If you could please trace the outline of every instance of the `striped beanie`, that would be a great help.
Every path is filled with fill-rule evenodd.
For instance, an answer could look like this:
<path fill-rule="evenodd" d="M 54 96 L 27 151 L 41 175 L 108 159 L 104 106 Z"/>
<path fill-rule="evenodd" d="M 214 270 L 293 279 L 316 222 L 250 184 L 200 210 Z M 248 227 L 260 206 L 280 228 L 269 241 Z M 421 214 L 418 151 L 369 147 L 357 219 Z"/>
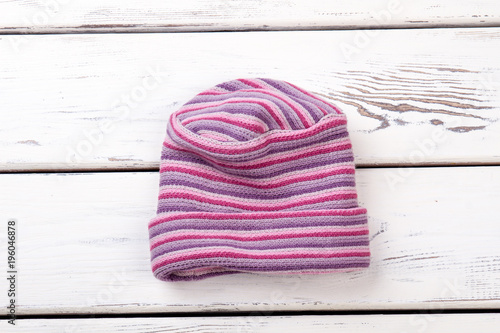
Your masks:
<path fill-rule="evenodd" d="M 269 79 L 239 79 L 220 84 L 200 93 L 171 115 L 162 149 L 160 172 L 160 187 L 157 214 L 149 223 L 151 259 L 153 273 L 159 279 L 168 281 L 191 280 L 241 272 L 271 274 L 313 274 L 355 270 L 369 266 L 369 243 L 366 210 L 358 206 L 354 175 L 355 169 L 353 154 L 346 126 L 346 117 L 337 107 L 290 83 Z"/>

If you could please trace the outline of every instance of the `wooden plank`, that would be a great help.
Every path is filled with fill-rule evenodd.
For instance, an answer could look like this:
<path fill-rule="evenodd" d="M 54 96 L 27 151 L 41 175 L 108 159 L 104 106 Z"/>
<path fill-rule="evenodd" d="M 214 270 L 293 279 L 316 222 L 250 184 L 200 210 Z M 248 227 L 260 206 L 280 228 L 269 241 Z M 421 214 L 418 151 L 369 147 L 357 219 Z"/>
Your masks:
<path fill-rule="evenodd" d="M 322 29 L 385 28 L 472 26 L 498 26 L 500 22 L 500 9 L 495 0 L 472 1 L 434 0 L 413 1 L 409 0 L 365 0 L 355 1 L 289 0 L 259 1 L 244 0 L 226 1 L 221 0 L 208 2 L 200 0 L 185 0 L 180 2 L 153 0 L 143 4 L 132 0 L 89 0 L 85 1 L 57 0 L 46 1 L 0 1 L 0 33 L 57 33 L 80 32 L 153 32 L 192 31 Z"/>
<path fill-rule="evenodd" d="M 241 77 L 268 77 L 290 81 L 328 99 L 343 109 L 348 116 L 351 136 L 358 165 L 496 164 L 500 162 L 500 63 L 500 29 L 495 28 L 479 29 L 432 29 L 357 31 L 274 32 L 162 34 L 119 34 L 3 36 L 0 40 L 0 106 L 1 110 L 0 137 L 2 148 L 0 171 L 135 169 L 153 169 L 158 167 L 160 149 L 169 115 L 197 93 L 218 83 Z"/>
<path fill-rule="evenodd" d="M 488 333 L 496 333 L 500 324 L 500 317 L 499 313 L 485 314 L 430 314 L 422 313 L 410 315 L 365 315 L 305 316 L 281 316 L 211 317 L 165 318 L 152 317 L 146 318 L 57 319 L 34 319 L 18 320 L 16 328 L 11 328 L 6 332 L 29 333 L 34 331 L 42 333 L 55 331 L 62 332 L 129 332 L 146 333 L 169 332 L 238 332 L 245 333 L 304 332 L 313 329 L 316 333 L 345 332 L 366 332 L 369 328 L 370 332 L 398 333 L 403 332 L 411 333 L 452 331 L 459 333 L 467 333 L 472 331 Z"/>
<path fill-rule="evenodd" d="M 166 283 L 155 279 L 150 271 L 147 224 L 155 214 L 158 179 L 157 173 L 9 174 L 0 175 L 1 222 L 14 217 L 18 222 L 18 314 L 93 313 L 133 313 L 211 311 L 257 311 L 267 315 L 275 311 L 293 310 L 448 309 L 500 309 L 500 225 L 497 220 L 500 215 L 500 167 L 455 167 L 449 168 L 361 169 L 357 174 L 359 202 L 368 209 L 372 259 L 370 268 L 364 271 L 337 274 L 275 277 L 241 274 L 218 277 L 195 282 Z M 6 253 L 6 227 L 0 229 L 1 253 Z M 7 298 L 1 298 L 1 314 L 5 314 Z M 7 290 L 7 279 L 1 279 L 0 290 Z M 6 256 L 0 256 L 0 267 L 6 267 Z"/>

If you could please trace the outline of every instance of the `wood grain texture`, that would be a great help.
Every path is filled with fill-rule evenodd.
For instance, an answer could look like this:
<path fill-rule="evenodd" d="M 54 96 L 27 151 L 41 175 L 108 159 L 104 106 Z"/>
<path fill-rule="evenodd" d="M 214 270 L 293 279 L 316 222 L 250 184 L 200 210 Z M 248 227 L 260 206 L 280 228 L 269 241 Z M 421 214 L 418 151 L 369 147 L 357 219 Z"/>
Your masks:
<path fill-rule="evenodd" d="M 293 317 L 285 316 L 210 317 L 170 318 L 129 318 L 125 320 L 121 318 L 93 319 L 37 319 L 19 320 L 17 326 L 6 332 L 31 333 L 35 331 L 40 333 L 65 332 L 94 332 L 98 333 L 119 332 L 150 333 L 170 332 L 175 333 L 209 332 L 248 333 L 307 332 L 314 328 L 314 332 L 320 333 L 343 332 L 369 332 L 399 333 L 403 332 L 414 333 L 429 332 L 427 333 L 448 332 L 467 333 L 472 332 L 497 333 L 500 325 L 500 317 L 499 313 L 487 314 L 430 314 L 422 313 L 413 315 L 373 315 L 297 316 Z"/>
<path fill-rule="evenodd" d="M 372 258 L 370 269 L 359 272 L 313 276 L 272 277 L 246 274 L 223 276 L 195 282 L 166 283 L 155 279 L 150 270 L 147 223 L 155 214 L 158 179 L 158 173 L 136 173 L 0 174 L 1 221 L 16 217 L 18 224 L 18 314 L 103 313 L 133 313 L 211 311 L 253 311 L 260 315 L 269 315 L 278 310 L 330 310 L 413 309 L 426 310 L 483 308 L 500 309 L 500 225 L 497 220 L 500 215 L 500 167 L 455 167 L 448 168 L 362 169 L 357 174 L 359 201 L 368 210 Z M 0 228 L 0 253 L 5 253 L 6 231 Z M 6 300 L 5 296 L 1 300 L 1 314 L 6 314 Z M 0 279 L 0 290 L 7 290 L 6 279 Z M 0 256 L 0 266 L 6 267 L 6 256 Z M 399 174 L 400 180 L 395 184 L 388 181 Z"/>
<path fill-rule="evenodd" d="M 328 99 L 347 113 L 357 164 L 361 166 L 382 165 L 479 164 L 495 164 L 500 162 L 500 31 L 497 27 L 472 29 L 436 29 L 332 31 L 156 34 L 107 34 L 6 36 L 0 37 L 0 132 L 0 171 L 76 170 L 121 170 L 157 168 L 167 120 L 170 114 L 198 92 L 224 81 L 242 77 L 268 77 L 290 81 Z"/>
<path fill-rule="evenodd" d="M 244 30 L 344 29 L 394 27 L 495 26 L 500 25 L 500 9 L 495 0 L 472 1 L 432 0 L 413 1 L 409 0 L 360 0 L 356 1 L 342 0 L 331 1 L 315 0 L 280 0 L 264 1 L 242 0 L 219 0 L 210 2 L 199 0 L 169 1 L 152 0 L 144 3 L 131 0 L 49 0 L 45 1 L 23 0 L 10 1 L 4 0 L 0 2 L 0 33 L 57 33 L 80 32 L 156 32 Z"/>

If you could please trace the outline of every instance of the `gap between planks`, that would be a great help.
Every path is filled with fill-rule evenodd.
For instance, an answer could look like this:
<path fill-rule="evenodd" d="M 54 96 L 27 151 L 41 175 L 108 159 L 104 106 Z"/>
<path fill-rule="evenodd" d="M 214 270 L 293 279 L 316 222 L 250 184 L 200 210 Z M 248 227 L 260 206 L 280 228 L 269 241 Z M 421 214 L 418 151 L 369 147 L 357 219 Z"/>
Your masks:
<path fill-rule="evenodd" d="M 413 309 L 399 310 L 395 309 L 379 310 L 317 310 L 305 311 L 301 310 L 293 311 L 243 311 L 239 312 L 231 311 L 199 312 L 183 312 L 157 313 L 153 312 L 149 313 L 134 312 L 124 313 L 107 313 L 85 314 L 38 314 L 19 315 L 15 318 L 22 319 L 79 319 L 102 318 L 150 318 L 169 318 L 188 317 L 192 318 L 229 317 L 261 316 L 276 317 L 287 316 L 291 317 L 306 316 L 355 316 L 378 315 L 397 315 L 401 316 L 410 315 L 420 315 L 425 314 L 434 315 L 445 314 L 449 315 L 460 314 L 493 314 L 500 313 L 500 309 L 496 308 L 486 308 L 482 309 L 431 309 L 425 310 Z M 0 319 L 6 319 L 7 317 L 1 314 Z"/>
<path fill-rule="evenodd" d="M 50 319 L 35 319 L 18 321 L 18 327 L 10 328 L 8 332 L 21 332 L 30 333 L 34 330 L 41 333 L 58 331 L 71 332 L 136 332 L 147 333 L 170 332 L 184 333 L 191 332 L 245 332 L 249 333 L 306 332 L 314 328 L 314 332 L 320 333 L 341 332 L 375 332 L 394 333 L 407 332 L 411 333 L 434 332 L 452 332 L 461 333 L 470 332 L 497 333 L 500 322 L 500 314 L 430 314 L 422 313 L 413 315 L 389 315 L 321 316 L 306 316 L 302 317 L 290 316 L 281 316 L 277 317 L 264 315 L 260 316 L 233 317 L 167 318 L 152 317 L 138 318 L 126 318 L 62 319 L 58 320 Z"/>
<path fill-rule="evenodd" d="M 100 27 L 99 25 L 88 27 L 63 27 L 41 28 L 34 30 L 27 28 L 6 28 L 0 29 L 0 35 L 10 36 L 23 35 L 41 35 L 86 34 L 140 34 L 163 33 L 204 33 L 259 32 L 284 32 L 307 31 L 346 31 L 369 30 L 381 30 L 442 29 L 465 28 L 471 29 L 478 28 L 500 28 L 500 22 L 478 24 L 474 23 L 464 24 L 431 24 L 421 23 L 411 24 L 377 25 L 355 26 L 329 25 L 321 26 L 302 26 L 298 27 L 290 26 L 256 26 L 249 28 L 241 27 L 223 28 L 214 27 L 198 28 L 194 26 L 177 27 L 165 26 L 149 27 L 140 25 L 125 27 L 118 25 L 104 26 Z"/>
<path fill-rule="evenodd" d="M 330 1 L 316 0 L 281 0 L 259 1 L 237 0 L 230 1 L 216 0 L 208 2 L 201 0 L 186 0 L 179 2 L 167 2 L 159 0 L 151 0 L 145 4 L 124 0 L 94 0 L 80 1 L 54 0 L 44 5 L 23 1 L 0 1 L 0 32 L 7 33 L 86 33 L 129 32 L 228 31 L 340 29 L 378 28 L 453 27 L 498 26 L 500 22 L 499 8 L 495 0 L 484 0 L 479 4 L 472 1 L 432 0 L 413 1 L 409 0 L 359 0 L 354 2 L 347 0 Z"/>
<path fill-rule="evenodd" d="M 137 162 L 134 166 L 122 165 L 117 166 L 113 165 L 95 165 L 93 164 L 88 166 L 82 165 L 66 169 L 62 168 L 58 165 L 53 168 L 45 165 L 41 168 L 29 164 L 9 165 L 9 168 L 2 170 L 0 168 L 0 174 L 25 174 L 44 173 L 48 174 L 69 173 L 80 173 L 133 172 L 159 172 L 159 167 L 160 163 L 145 163 L 142 165 Z M 438 162 L 430 163 L 401 164 L 393 163 L 381 163 L 375 164 L 365 163 L 356 165 L 356 169 L 388 169 L 411 168 L 431 168 L 444 167 L 448 168 L 461 167 L 491 167 L 500 166 L 499 162 L 458 162 L 440 163 Z"/>

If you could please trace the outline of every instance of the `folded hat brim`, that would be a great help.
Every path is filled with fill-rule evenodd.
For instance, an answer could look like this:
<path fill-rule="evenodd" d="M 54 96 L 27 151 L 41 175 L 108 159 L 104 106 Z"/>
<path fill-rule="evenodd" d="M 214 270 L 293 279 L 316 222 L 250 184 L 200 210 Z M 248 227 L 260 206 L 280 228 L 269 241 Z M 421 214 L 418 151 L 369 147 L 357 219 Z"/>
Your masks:
<path fill-rule="evenodd" d="M 149 228 L 152 266 L 155 276 L 161 280 L 172 281 L 201 279 L 211 276 L 242 272 L 276 274 L 296 274 L 301 273 L 316 274 L 337 271 L 350 271 L 368 267 L 370 255 L 366 211 L 363 207 L 348 209 L 237 213 L 194 212 L 161 214 L 151 220 Z"/>

